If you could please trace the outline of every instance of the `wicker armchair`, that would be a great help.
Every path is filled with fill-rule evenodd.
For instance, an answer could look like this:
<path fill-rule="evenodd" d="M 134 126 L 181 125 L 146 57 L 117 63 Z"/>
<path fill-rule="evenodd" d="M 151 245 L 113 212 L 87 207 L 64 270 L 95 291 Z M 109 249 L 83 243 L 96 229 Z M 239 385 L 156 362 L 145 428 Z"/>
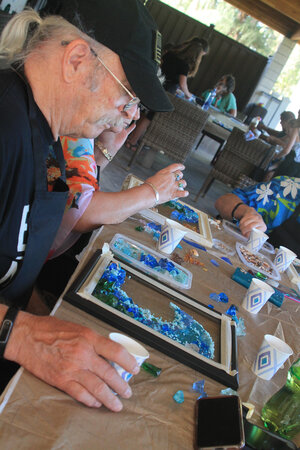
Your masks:
<path fill-rule="evenodd" d="M 149 146 L 157 151 L 161 151 L 177 162 L 183 163 L 191 152 L 197 145 L 201 136 L 201 132 L 208 118 L 209 114 L 197 106 L 168 93 L 167 94 L 174 107 L 174 111 L 168 112 L 156 113 L 151 123 L 129 163 L 128 168 L 132 165 L 145 145 Z"/>
<path fill-rule="evenodd" d="M 195 199 L 197 201 L 200 196 L 204 197 L 214 180 L 217 179 L 230 186 L 243 188 L 255 182 L 251 177 L 258 178 L 254 174 L 256 169 L 265 170 L 273 158 L 275 153 L 275 148 L 259 139 L 250 141 L 246 141 L 244 137 L 244 132 L 236 128 L 234 128 L 225 145 L 214 162 L 214 166 L 203 183 Z M 256 181 L 262 181 L 258 179 Z"/>

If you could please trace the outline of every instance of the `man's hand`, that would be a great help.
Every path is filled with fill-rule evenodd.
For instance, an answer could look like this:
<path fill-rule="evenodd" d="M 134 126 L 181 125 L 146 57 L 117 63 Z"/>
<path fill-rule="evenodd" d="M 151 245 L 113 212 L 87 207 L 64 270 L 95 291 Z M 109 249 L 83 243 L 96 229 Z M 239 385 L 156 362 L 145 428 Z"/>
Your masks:
<path fill-rule="evenodd" d="M 264 232 L 266 231 L 267 227 L 261 215 L 253 208 L 245 205 L 242 217 L 241 218 L 239 224 L 240 229 L 242 233 L 245 237 L 249 238 L 251 230 L 255 228 Z"/>
<path fill-rule="evenodd" d="M 182 169 L 183 171 L 185 168 L 185 166 L 181 164 L 172 164 L 159 171 L 154 175 L 146 180 L 150 182 L 155 186 L 159 193 L 160 200 L 159 203 L 164 203 L 172 199 L 179 197 L 185 197 L 189 195 L 189 191 L 183 190 L 187 184 L 183 177 Z"/>
<path fill-rule="evenodd" d="M 136 126 L 133 122 L 128 128 L 124 129 L 123 127 L 117 128 L 116 127 L 110 128 L 104 131 L 95 139 L 94 148 L 94 153 L 96 164 L 102 168 L 106 166 L 108 162 L 101 152 L 101 149 L 106 148 L 113 157 L 123 145 L 127 139 L 128 135 L 134 130 Z M 100 147 L 98 149 L 98 142 Z"/>
<path fill-rule="evenodd" d="M 139 373 L 139 368 L 134 357 L 128 353 L 125 348 L 87 328 L 77 324 L 60 320 L 53 317 L 38 317 L 20 311 L 17 317 L 13 330 L 4 354 L 5 358 L 12 360 L 20 364 L 36 376 L 51 385 L 64 391 L 75 399 L 91 407 L 99 407 L 103 405 L 115 412 L 122 410 L 122 403 L 112 390 L 124 398 L 129 398 L 132 393 L 128 384 L 118 374 L 108 361 L 113 361 L 117 363 L 130 373 L 135 374 Z"/>

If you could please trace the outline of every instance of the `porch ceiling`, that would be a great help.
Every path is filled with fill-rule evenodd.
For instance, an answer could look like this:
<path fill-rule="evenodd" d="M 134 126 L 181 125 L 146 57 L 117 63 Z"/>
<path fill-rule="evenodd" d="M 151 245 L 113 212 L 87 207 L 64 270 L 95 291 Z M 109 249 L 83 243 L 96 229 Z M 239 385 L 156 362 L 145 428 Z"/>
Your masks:
<path fill-rule="evenodd" d="M 278 32 L 291 39 L 300 43 L 300 0 L 226 0 L 227 2 L 255 18 L 259 20 Z"/>

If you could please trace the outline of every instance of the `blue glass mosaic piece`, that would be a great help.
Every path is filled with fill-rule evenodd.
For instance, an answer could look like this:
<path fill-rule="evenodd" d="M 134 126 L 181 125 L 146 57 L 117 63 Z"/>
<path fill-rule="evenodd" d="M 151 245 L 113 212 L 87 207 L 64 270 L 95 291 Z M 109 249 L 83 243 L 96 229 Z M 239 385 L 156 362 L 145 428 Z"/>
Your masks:
<path fill-rule="evenodd" d="M 225 388 L 227 389 L 224 389 L 220 391 L 222 395 L 238 395 L 237 391 L 234 390 L 230 388 Z"/>
<path fill-rule="evenodd" d="M 194 247 L 203 251 L 207 251 L 207 249 L 203 246 L 199 244 L 192 241 L 190 241 L 185 238 L 183 238 L 182 241 Z"/>
<path fill-rule="evenodd" d="M 192 386 L 192 390 L 196 392 L 201 393 L 205 390 L 204 389 L 205 380 L 200 380 L 195 382 L 194 382 Z"/>
<path fill-rule="evenodd" d="M 126 274 L 125 270 L 119 267 L 115 263 L 111 263 L 105 270 L 101 278 L 98 282 L 92 294 L 97 298 L 112 307 L 142 323 L 151 328 L 208 358 L 214 358 L 214 342 L 209 334 L 200 323 L 199 323 L 190 315 L 184 311 L 174 303 L 170 301 L 169 305 L 174 313 L 174 319 L 171 321 L 163 320 L 161 317 L 153 315 L 150 310 L 138 306 L 121 288 L 125 281 Z"/>
<path fill-rule="evenodd" d="M 221 292 L 219 295 L 219 298 L 221 302 L 226 303 L 228 302 L 228 297 L 225 293 Z"/>
<path fill-rule="evenodd" d="M 197 399 L 203 398 L 207 397 L 207 394 L 204 389 L 205 380 L 200 380 L 194 383 L 193 382 L 192 390 L 199 393 L 200 394 Z"/>
<path fill-rule="evenodd" d="M 212 293 L 209 295 L 210 299 L 214 300 L 214 301 L 226 303 L 228 302 L 228 296 L 224 293 L 222 292 L 218 294 L 216 293 Z"/>
<path fill-rule="evenodd" d="M 215 301 L 219 302 L 220 300 L 219 295 L 216 293 L 211 293 L 209 296 L 209 298 Z"/>
<path fill-rule="evenodd" d="M 241 317 L 239 317 L 237 322 L 236 331 L 237 336 L 245 336 L 246 334 L 246 328 L 244 323 L 244 319 Z"/>
<path fill-rule="evenodd" d="M 175 402 L 180 404 L 184 402 L 184 394 L 182 390 L 178 390 L 173 396 L 173 398 L 175 401 Z"/>
<path fill-rule="evenodd" d="M 216 260 L 212 259 L 210 261 L 214 266 L 219 267 L 219 264 Z"/>
<path fill-rule="evenodd" d="M 214 309 L 214 306 L 211 304 L 206 305 L 211 309 Z"/>
<path fill-rule="evenodd" d="M 226 314 L 230 315 L 232 318 L 236 323 L 236 332 L 237 336 L 245 336 L 246 334 L 246 330 L 244 322 L 244 319 L 240 317 L 240 318 L 237 317 L 236 312 L 238 309 L 235 305 L 231 305 L 226 312 Z"/>
<path fill-rule="evenodd" d="M 222 256 L 221 259 L 225 261 L 227 263 L 231 265 L 233 265 L 229 258 L 228 258 L 224 256 Z"/>
<path fill-rule="evenodd" d="M 236 316 L 236 310 L 237 310 L 235 305 L 231 305 L 226 312 L 226 314 L 230 315 L 231 316 Z"/>

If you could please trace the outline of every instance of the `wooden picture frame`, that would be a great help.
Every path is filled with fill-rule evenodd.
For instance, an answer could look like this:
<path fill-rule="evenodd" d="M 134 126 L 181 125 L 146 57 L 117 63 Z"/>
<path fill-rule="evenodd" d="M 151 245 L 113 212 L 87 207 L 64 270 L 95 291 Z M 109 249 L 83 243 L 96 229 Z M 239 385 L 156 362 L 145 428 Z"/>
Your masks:
<path fill-rule="evenodd" d="M 211 309 L 181 292 L 171 288 L 148 276 L 136 269 L 115 258 L 111 252 L 102 255 L 101 250 L 97 250 L 86 265 L 63 298 L 77 307 L 106 322 L 123 332 L 151 346 L 182 363 L 223 384 L 236 390 L 238 386 L 237 350 L 236 333 L 236 324 L 230 317 Z M 169 306 L 170 299 L 190 314 L 191 310 L 194 318 L 200 316 L 205 323 L 204 328 L 212 335 L 211 331 L 213 329 L 215 346 L 217 341 L 217 346 L 214 359 L 210 359 L 141 323 L 101 301 L 92 295 L 93 290 L 106 268 L 111 262 L 115 262 L 125 269 L 128 276 L 128 285 L 132 284 L 135 300 L 142 301 L 136 293 L 143 289 L 143 299 L 150 295 L 152 300 L 155 299 L 157 305 L 163 309 Z"/>
<path fill-rule="evenodd" d="M 180 200 L 175 200 L 182 205 L 190 208 L 197 213 L 198 217 L 198 223 L 194 226 L 198 230 L 193 230 L 188 227 L 184 223 L 180 222 L 179 223 L 186 228 L 187 232 L 186 237 L 199 244 L 209 248 L 213 247 L 213 240 L 210 226 L 207 214 L 192 206 L 187 204 Z M 139 212 L 140 215 L 161 225 L 163 225 L 166 217 L 170 219 L 171 209 L 167 206 L 163 204 L 158 206 L 154 209 L 146 209 Z M 130 189 L 130 188 L 141 185 L 144 182 L 133 174 L 129 174 L 124 181 L 122 186 L 122 190 Z"/>

